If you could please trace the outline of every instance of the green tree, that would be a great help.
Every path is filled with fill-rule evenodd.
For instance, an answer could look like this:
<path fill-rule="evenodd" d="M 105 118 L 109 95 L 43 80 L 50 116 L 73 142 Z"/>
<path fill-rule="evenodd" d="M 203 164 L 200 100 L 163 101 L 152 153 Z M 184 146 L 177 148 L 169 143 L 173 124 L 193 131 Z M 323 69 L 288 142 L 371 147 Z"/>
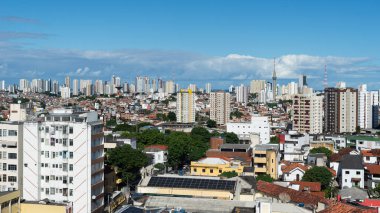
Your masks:
<path fill-rule="evenodd" d="M 122 124 L 118 124 L 113 128 L 113 132 L 122 131 L 135 132 L 136 130 L 136 126 L 123 123 Z"/>
<path fill-rule="evenodd" d="M 280 140 L 280 138 L 276 136 L 270 138 L 270 143 L 273 144 L 279 144 Z"/>
<path fill-rule="evenodd" d="M 110 119 L 110 120 L 106 122 L 106 126 L 108 127 L 112 126 L 116 126 L 117 124 L 116 119 Z"/>
<path fill-rule="evenodd" d="M 165 135 L 158 130 L 156 129 L 149 129 L 137 134 L 137 142 L 145 145 L 160 144 L 165 144 Z"/>
<path fill-rule="evenodd" d="M 318 148 L 314 148 L 310 150 L 310 153 L 314 153 L 312 154 L 319 153 L 324 153 L 327 157 L 329 159 L 332 153 L 328 148 L 324 147 L 316 147 Z"/>
<path fill-rule="evenodd" d="M 161 171 L 165 170 L 165 165 L 161 163 L 158 163 L 154 165 L 154 168 L 159 169 L 157 170 Z"/>
<path fill-rule="evenodd" d="M 230 172 L 224 172 L 219 175 L 219 176 L 223 177 L 230 178 L 238 176 L 238 173 L 234 171 Z"/>
<path fill-rule="evenodd" d="M 304 181 L 316 182 L 320 182 L 322 187 L 322 189 L 326 189 L 329 186 L 332 179 L 332 175 L 330 171 L 325 167 L 318 167 L 316 166 L 306 171 L 302 179 Z"/>
<path fill-rule="evenodd" d="M 209 119 L 207 122 L 207 127 L 210 128 L 216 128 L 217 126 L 217 125 L 216 121 Z"/>
<path fill-rule="evenodd" d="M 324 190 L 325 196 L 325 198 L 332 198 L 336 197 L 339 191 L 339 189 L 335 187 L 329 186 Z"/>
<path fill-rule="evenodd" d="M 176 115 L 174 112 L 169 112 L 167 116 L 168 120 L 174 122 L 177 120 Z"/>
<path fill-rule="evenodd" d="M 230 132 L 226 132 L 221 135 L 221 136 L 225 138 L 225 142 L 228 143 L 233 144 L 237 144 L 239 143 L 239 139 L 237 135 L 234 133 Z"/>
<path fill-rule="evenodd" d="M 261 180 L 266 182 L 270 182 L 270 183 L 274 181 L 274 180 L 270 175 L 266 174 L 260 174 L 256 177 L 256 181 L 257 181 Z"/>
<path fill-rule="evenodd" d="M 202 141 L 206 143 L 210 143 L 209 142 L 211 135 L 209 131 L 206 128 L 199 126 L 193 128 L 190 134 L 192 138 L 200 139 Z"/>
<path fill-rule="evenodd" d="M 132 182 L 136 181 L 140 176 L 140 169 L 148 164 L 148 159 L 146 155 L 140 151 L 134 149 L 129 145 L 122 145 L 124 146 L 117 147 L 107 152 L 107 159 L 106 163 L 113 166 L 113 167 L 117 168 L 119 178 L 120 178 L 125 182 L 129 181 Z"/>
<path fill-rule="evenodd" d="M 242 118 L 240 117 L 244 114 L 243 113 L 237 110 L 236 110 L 230 113 L 230 119 L 234 118 L 232 117 L 240 118 Z"/>

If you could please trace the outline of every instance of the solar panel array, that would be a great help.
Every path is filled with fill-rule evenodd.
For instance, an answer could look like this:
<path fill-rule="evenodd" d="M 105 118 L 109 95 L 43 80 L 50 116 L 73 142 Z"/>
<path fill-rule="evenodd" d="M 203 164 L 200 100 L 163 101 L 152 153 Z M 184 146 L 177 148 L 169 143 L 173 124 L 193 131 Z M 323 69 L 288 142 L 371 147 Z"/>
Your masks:
<path fill-rule="evenodd" d="M 202 189 L 224 190 L 234 191 L 236 181 L 221 180 L 207 179 L 185 178 L 162 177 L 151 177 L 150 182 L 149 180 L 148 186 L 157 187 L 183 188 Z"/>

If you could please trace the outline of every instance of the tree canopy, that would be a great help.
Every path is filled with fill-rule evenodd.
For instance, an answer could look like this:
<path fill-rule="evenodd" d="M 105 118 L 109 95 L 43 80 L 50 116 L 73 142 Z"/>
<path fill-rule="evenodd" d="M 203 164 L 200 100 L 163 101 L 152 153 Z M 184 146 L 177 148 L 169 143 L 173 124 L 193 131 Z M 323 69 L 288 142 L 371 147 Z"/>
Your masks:
<path fill-rule="evenodd" d="M 129 181 L 132 182 L 137 180 L 140 176 L 140 169 L 148 164 L 148 159 L 146 155 L 140 151 L 134 149 L 129 145 L 125 145 L 109 150 L 107 153 L 107 159 L 106 163 L 113 166 L 117 168 L 118 173 L 118 177 L 122 179 L 125 182 Z"/>
<path fill-rule="evenodd" d="M 217 126 L 217 125 L 216 121 L 209 119 L 207 122 L 207 127 L 210 128 L 216 128 Z"/>
<path fill-rule="evenodd" d="M 259 174 L 256 178 L 257 181 L 261 180 L 266 182 L 270 182 L 270 183 L 274 181 L 274 180 L 270 175 L 266 174 Z"/>
<path fill-rule="evenodd" d="M 330 171 L 325 167 L 318 167 L 316 166 L 306 171 L 302 179 L 303 181 L 316 182 L 320 182 L 322 187 L 322 189 L 324 189 L 328 188 L 332 179 L 332 175 Z"/>
<path fill-rule="evenodd" d="M 329 159 L 332 153 L 328 148 L 324 147 L 316 147 L 318 148 L 314 148 L 310 150 L 310 153 L 314 153 L 312 154 L 319 153 L 324 153 L 327 157 Z"/>
<path fill-rule="evenodd" d="M 279 144 L 280 140 L 281 139 L 277 136 L 272 137 L 270 139 L 270 143 L 273 144 Z"/>
<path fill-rule="evenodd" d="M 167 116 L 168 121 L 176 121 L 177 120 L 176 115 L 174 112 L 169 112 Z"/>
<path fill-rule="evenodd" d="M 224 172 L 219 175 L 219 176 L 223 177 L 230 178 L 238 176 L 238 173 L 234 171 L 230 172 Z"/>
<path fill-rule="evenodd" d="M 225 137 L 225 142 L 228 143 L 233 144 L 237 144 L 239 143 L 239 139 L 237 135 L 234 133 L 230 132 L 226 132 L 221 135 L 224 139 Z"/>

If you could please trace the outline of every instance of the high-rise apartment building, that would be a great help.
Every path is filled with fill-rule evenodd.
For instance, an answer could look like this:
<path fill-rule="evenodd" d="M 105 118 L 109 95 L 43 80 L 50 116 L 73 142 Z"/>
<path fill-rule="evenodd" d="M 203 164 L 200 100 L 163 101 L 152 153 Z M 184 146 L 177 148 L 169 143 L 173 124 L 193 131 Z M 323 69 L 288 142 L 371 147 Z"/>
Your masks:
<path fill-rule="evenodd" d="M 216 121 L 217 125 L 222 125 L 226 124 L 229 120 L 230 116 L 230 101 L 231 103 L 230 93 L 222 92 L 224 91 L 220 91 L 218 92 L 211 92 L 210 95 L 210 119 Z"/>
<path fill-rule="evenodd" d="M 307 87 L 307 79 L 306 75 L 300 75 L 299 78 L 298 88 L 299 86 L 298 91 L 301 95 L 303 93 L 303 89 L 306 85 Z"/>
<path fill-rule="evenodd" d="M 355 132 L 358 125 L 358 90 L 351 88 L 326 88 L 325 91 L 324 101 L 325 105 L 324 114 L 325 118 L 324 125 L 324 131 L 330 133 L 350 133 Z"/>
<path fill-rule="evenodd" d="M 60 88 L 61 98 L 66 99 L 71 97 L 70 88 L 68 87 L 62 87 Z"/>
<path fill-rule="evenodd" d="M 137 76 L 136 79 L 136 92 L 139 93 L 147 93 L 149 90 L 149 77 L 145 76 Z"/>
<path fill-rule="evenodd" d="M 212 87 L 211 83 L 206 83 L 205 86 L 205 92 L 208 94 L 210 94 L 212 89 Z"/>
<path fill-rule="evenodd" d="M 358 97 L 359 101 L 358 112 L 358 121 L 360 128 L 367 129 L 368 129 L 372 128 L 372 107 L 373 105 L 372 96 L 371 92 L 367 91 L 367 84 L 363 84 L 359 86 L 359 93 Z"/>
<path fill-rule="evenodd" d="M 197 90 L 197 88 L 196 84 L 189 84 L 188 89 L 194 92 L 198 91 Z"/>
<path fill-rule="evenodd" d="M 191 123 L 195 122 L 195 96 L 191 89 L 187 91 L 180 91 L 177 95 L 176 108 L 176 112 L 177 122 L 184 123 Z"/>
<path fill-rule="evenodd" d="M 23 130 L 23 185 L 23 198 L 32 201 L 39 201 L 44 199 L 53 200 L 57 202 L 67 201 L 72 203 L 74 213 L 79 212 L 103 212 L 104 190 L 104 162 L 102 122 L 98 120 L 97 112 L 82 112 L 71 109 L 56 109 L 46 114 L 41 116 L 38 120 L 25 122 Z"/>
<path fill-rule="evenodd" d="M 274 64 L 274 68 L 272 76 L 272 86 L 273 100 L 276 101 L 277 91 L 277 77 L 275 67 L 275 62 Z"/>
<path fill-rule="evenodd" d="M 304 133 L 315 134 L 319 134 L 323 132 L 323 96 L 309 95 L 295 95 L 293 98 L 293 130 L 297 130 L 299 132 Z"/>
<path fill-rule="evenodd" d="M 73 88 L 72 93 L 74 96 L 78 96 L 79 92 L 78 83 L 78 79 L 74 79 L 73 82 Z"/>
<path fill-rule="evenodd" d="M 264 80 L 252 80 L 250 83 L 250 93 L 252 94 L 256 93 L 258 94 L 263 90 L 265 90 L 266 81 Z"/>
<path fill-rule="evenodd" d="M 71 81 L 70 76 L 66 76 L 65 79 L 65 86 L 71 88 Z"/>
<path fill-rule="evenodd" d="M 235 90 L 236 94 L 236 101 L 239 103 L 247 104 L 248 102 L 248 87 L 247 87 L 242 84 L 239 86 L 237 86 Z"/>
<path fill-rule="evenodd" d="M 28 92 L 29 88 L 29 84 L 28 80 L 24 79 L 20 79 L 19 84 L 19 90 L 20 90 L 24 92 Z"/>
<path fill-rule="evenodd" d="M 173 81 L 171 80 L 167 81 L 165 83 L 165 93 L 171 94 L 175 93 L 175 85 Z"/>

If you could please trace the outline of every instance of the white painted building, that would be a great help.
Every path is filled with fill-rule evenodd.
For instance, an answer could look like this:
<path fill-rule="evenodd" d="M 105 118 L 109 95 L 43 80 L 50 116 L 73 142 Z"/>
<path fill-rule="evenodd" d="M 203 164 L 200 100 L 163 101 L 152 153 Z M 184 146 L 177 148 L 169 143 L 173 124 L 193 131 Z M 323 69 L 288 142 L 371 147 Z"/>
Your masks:
<path fill-rule="evenodd" d="M 23 134 L 23 170 L 24 174 L 23 179 L 23 198 L 27 200 L 38 201 L 45 199 L 53 200 L 57 202 L 64 201 L 72 202 L 74 213 L 81 212 L 103 212 L 104 188 L 104 162 L 103 139 L 102 122 L 98 120 L 97 112 L 81 112 L 70 109 L 55 109 L 47 114 L 43 114 L 39 117 L 40 121 L 29 121 L 24 123 Z"/>
<path fill-rule="evenodd" d="M 17 190 L 22 188 L 22 150 L 23 126 L 22 122 L 13 121 L 7 121 L 5 122 L 0 122 L 0 192 Z"/>
<path fill-rule="evenodd" d="M 61 98 L 66 99 L 71 97 L 70 88 L 71 87 L 62 87 L 60 88 Z"/>
<path fill-rule="evenodd" d="M 236 94 L 236 100 L 238 103 L 247 104 L 248 102 L 248 98 L 249 88 L 247 87 L 242 84 L 239 86 L 237 86 L 235 90 Z"/>
<path fill-rule="evenodd" d="M 152 161 L 153 165 L 158 164 L 156 163 L 161 163 L 163 164 L 167 162 L 168 158 L 168 147 L 165 145 L 149 145 L 151 146 L 147 146 L 144 148 L 144 152 L 149 155 L 152 155 L 153 157 Z"/>
<path fill-rule="evenodd" d="M 346 188 L 357 187 L 364 188 L 364 169 L 362 161 L 362 157 L 359 155 L 346 155 L 344 156 L 343 156 L 339 166 L 339 171 L 338 173 L 341 189 Z"/>
<path fill-rule="evenodd" d="M 373 104 L 372 96 L 371 92 L 367 91 L 367 86 L 368 85 L 364 84 L 359 86 L 358 99 L 358 123 L 360 127 L 360 128 L 367 129 L 371 129 L 372 127 L 372 108 Z"/>
<path fill-rule="evenodd" d="M 282 144 L 280 144 L 280 150 L 284 152 L 283 153 L 284 160 L 292 162 L 302 162 L 306 159 L 308 148 L 309 150 L 310 139 L 309 135 L 305 133 L 301 134 L 295 131 L 289 131 L 289 133 L 285 135 L 285 142 Z"/>
<path fill-rule="evenodd" d="M 262 144 L 266 144 L 270 142 L 270 126 L 269 121 L 267 116 L 265 116 L 253 115 L 251 118 L 251 122 L 243 123 L 227 123 L 227 132 L 232 132 L 236 134 L 240 138 L 250 138 L 251 133 L 252 134 L 256 135 L 257 133 L 260 137 L 260 143 Z"/>
<path fill-rule="evenodd" d="M 26 106 L 22 104 L 10 104 L 10 113 L 9 120 L 12 121 L 25 121 L 26 119 L 26 114 L 27 116 L 26 110 Z"/>

